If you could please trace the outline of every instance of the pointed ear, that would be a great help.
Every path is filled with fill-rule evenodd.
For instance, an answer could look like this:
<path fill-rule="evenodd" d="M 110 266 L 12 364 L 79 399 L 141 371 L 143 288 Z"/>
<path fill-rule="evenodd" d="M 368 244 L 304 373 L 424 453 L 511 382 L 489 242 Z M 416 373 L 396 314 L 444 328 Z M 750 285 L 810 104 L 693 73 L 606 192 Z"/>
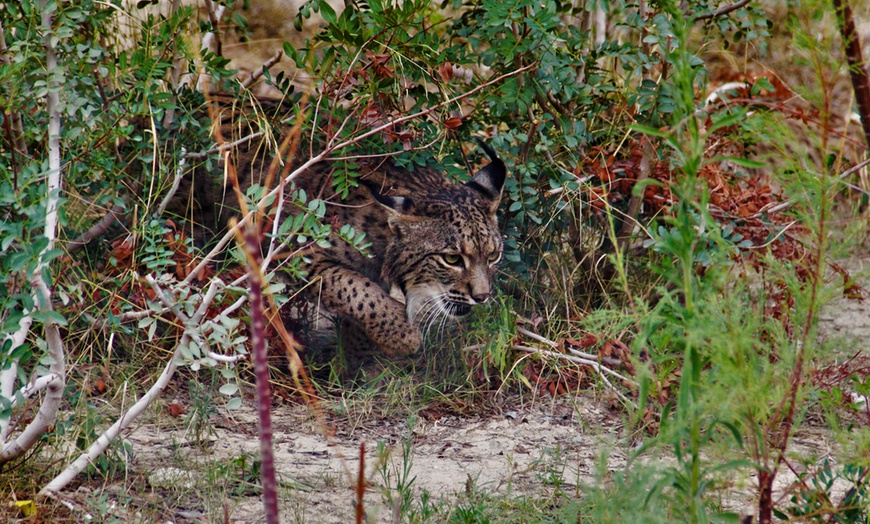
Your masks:
<path fill-rule="evenodd" d="M 497 207 L 500 200 L 506 176 L 506 167 L 504 163 L 490 147 L 482 141 L 478 139 L 480 145 L 491 159 L 491 162 L 473 175 L 472 179 L 467 182 L 465 186 L 477 192 L 485 198 L 493 202 L 493 208 Z"/>
<path fill-rule="evenodd" d="M 411 213 L 414 207 L 414 202 L 410 197 L 404 196 L 385 196 L 380 194 L 378 186 L 369 180 L 362 179 L 359 181 L 369 189 L 373 197 L 377 202 L 391 211 L 401 215 L 407 215 Z"/>

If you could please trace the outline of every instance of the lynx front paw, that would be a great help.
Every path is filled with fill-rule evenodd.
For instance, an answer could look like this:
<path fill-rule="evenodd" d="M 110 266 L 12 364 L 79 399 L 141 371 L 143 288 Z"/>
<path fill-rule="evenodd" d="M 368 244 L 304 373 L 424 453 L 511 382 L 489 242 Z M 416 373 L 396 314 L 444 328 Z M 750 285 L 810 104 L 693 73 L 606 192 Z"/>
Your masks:
<path fill-rule="evenodd" d="M 408 326 L 408 329 L 395 334 L 391 339 L 380 345 L 386 355 L 393 358 L 398 357 L 403 357 L 411 355 L 419 349 L 422 343 L 422 334 L 416 326 Z"/>

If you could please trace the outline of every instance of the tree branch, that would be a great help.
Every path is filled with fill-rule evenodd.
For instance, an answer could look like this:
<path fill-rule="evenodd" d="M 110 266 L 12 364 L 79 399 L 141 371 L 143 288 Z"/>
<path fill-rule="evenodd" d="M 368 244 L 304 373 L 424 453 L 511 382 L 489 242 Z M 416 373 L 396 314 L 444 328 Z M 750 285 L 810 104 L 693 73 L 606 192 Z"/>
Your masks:
<path fill-rule="evenodd" d="M 116 221 L 124 210 L 123 206 L 116 204 L 112 208 L 106 215 L 77 238 L 69 242 L 66 247 L 68 254 L 74 253 L 96 238 L 104 234 Z"/>
<path fill-rule="evenodd" d="M 85 452 L 40 490 L 39 494 L 43 496 L 54 497 L 93 461 L 105 451 L 113 440 L 154 401 L 168 384 L 177 369 L 176 361 L 181 358 L 181 348 L 190 344 L 193 340 L 186 330 L 176 346 L 163 371 L 149 390 L 132 406 L 118 418 L 114 424 L 101 435 Z M 159 286 L 152 275 L 147 275 L 146 279 L 160 301 L 169 309 L 179 316 L 180 312 L 174 303 Z M 217 283 L 213 281 L 200 306 L 191 318 L 192 322 L 199 322 L 207 310 L 215 294 Z"/>
<path fill-rule="evenodd" d="M 697 21 L 702 20 L 716 18 L 724 15 L 734 11 L 750 3 L 750 0 L 740 0 L 732 4 L 726 5 L 721 7 L 714 12 L 693 17 L 693 21 Z"/>
<path fill-rule="evenodd" d="M 52 293 L 44 278 L 47 268 L 45 257 L 54 247 L 57 231 L 61 184 L 60 138 L 61 128 L 59 108 L 59 94 L 63 70 L 59 67 L 53 41 L 55 37 L 52 28 L 52 11 L 46 9 L 46 2 L 42 1 L 42 26 L 46 56 L 46 68 L 48 91 L 46 98 L 46 109 L 49 115 L 48 138 L 49 171 L 47 179 L 46 210 L 44 234 L 49 242 L 40 255 L 33 274 L 32 284 L 34 289 L 36 310 L 52 311 Z M 49 316 L 43 321 L 44 335 L 48 354 L 52 361 L 48 370 L 59 378 L 46 385 L 46 393 L 34 418 L 14 441 L 4 444 L 0 453 L 0 465 L 18 457 L 28 451 L 55 421 L 58 408 L 62 399 L 66 373 L 65 351 L 58 323 Z M 18 325 L 26 325 L 30 327 L 29 321 Z M 3 384 L 3 389 L 7 388 L 8 384 Z M 2 429 L 8 431 L 8 425 Z M 10 378 L 4 374 L 3 379 Z"/>
<path fill-rule="evenodd" d="M 10 123 L 10 130 L 12 134 L 12 150 L 13 154 L 17 153 L 27 157 L 28 151 L 26 143 L 24 139 L 23 127 L 19 111 L 12 111 L 9 115 Z M 0 26 L 0 62 L 10 64 L 11 60 L 8 54 L 8 48 L 5 41 L 5 32 L 1 23 Z"/>
<path fill-rule="evenodd" d="M 870 148 L 870 82 L 863 58 L 860 38 L 857 32 L 851 7 L 847 0 L 832 0 L 837 15 L 838 25 L 842 38 L 846 57 L 849 67 L 849 71 L 865 136 L 866 144 Z"/>
<path fill-rule="evenodd" d="M 283 50 L 279 50 L 257 70 L 253 71 L 250 77 L 242 83 L 241 87 L 244 89 L 248 89 L 263 75 L 265 71 L 270 69 L 273 66 L 280 61 L 284 54 Z"/>

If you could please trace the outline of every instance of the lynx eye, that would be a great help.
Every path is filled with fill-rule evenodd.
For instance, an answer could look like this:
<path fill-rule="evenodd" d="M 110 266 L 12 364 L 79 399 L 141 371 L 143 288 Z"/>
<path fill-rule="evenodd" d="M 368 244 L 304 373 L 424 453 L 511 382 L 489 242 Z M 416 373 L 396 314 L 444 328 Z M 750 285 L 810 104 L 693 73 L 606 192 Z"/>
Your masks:
<path fill-rule="evenodd" d="M 501 252 L 499 251 L 493 251 L 488 257 L 488 262 L 492 264 L 498 262 L 501 258 Z"/>
<path fill-rule="evenodd" d="M 454 266 L 464 266 L 463 260 L 461 256 L 457 254 L 443 254 L 442 257 L 445 262 L 449 265 Z"/>

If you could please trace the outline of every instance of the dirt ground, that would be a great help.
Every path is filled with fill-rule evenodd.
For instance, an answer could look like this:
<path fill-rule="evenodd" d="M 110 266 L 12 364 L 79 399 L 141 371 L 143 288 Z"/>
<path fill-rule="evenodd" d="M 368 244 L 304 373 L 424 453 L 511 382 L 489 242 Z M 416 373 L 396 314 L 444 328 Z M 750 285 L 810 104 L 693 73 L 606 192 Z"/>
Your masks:
<path fill-rule="evenodd" d="M 870 351 L 870 297 L 866 293 L 863 301 L 848 299 L 842 296 L 834 299 L 823 308 L 820 315 L 819 330 L 820 337 L 842 342 L 842 350 L 844 354 L 849 352 L 853 354 L 859 350 Z M 870 289 L 870 257 L 862 256 L 842 261 L 841 265 L 862 284 L 865 289 Z"/>
<path fill-rule="evenodd" d="M 359 469 L 360 444 L 366 443 L 365 473 L 370 486 L 364 503 L 371 522 L 392 522 L 394 508 L 385 503 L 384 491 L 413 479 L 412 489 L 418 497 L 425 489 L 434 500 L 455 500 L 458 494 L 477 488 L 494 495 L 546 497 L 553 488 L 548 476 L 559 475 L 563 493 L 579 493 L 596 478 L 596 460 L 606 455 L 608 468 L 620 468 L 632 446 L 624 430 L 623 415 L 610 409 L 607 394 L 588 391 L 573 395 L 522 400 L 506 397 L 495 400 L 486 414 L 459 417 L 422 413 L 411 428 L 403 420 L 330 417 L 328 439 L 323 426 L 305 406 L 280 405 L 273 410 L 274 446 L 282 491 L 281 522 L 336 523 L 352 522 L 354 513 L 354 490 Z M 257 414 L 248 402 L 245 408 L 231 412 L 221 411 L 211 417 L 215 432 L 206 447 L 197 447 L 195 438 L 163 416 L 140 424 L 125 436 L 134 449 L 134 458 L 128 465 L 131 471 L 146 478 L 152 493 L 174 493 L 174 516 L 165 522 L 222 522 L 225 512 L 235 524 L 264 522 L 261 499 L 254 494 L 228 495 L 206 482 L 203 464 L 230 463 L 239 456 L 258 456 Z M 819 337 L 836 340 L 845 355 L 870 348 L 870 299 L 862 302 L 837 298 L 822 310 Z M 830 458 L 836 446 L 823 429 L 801 431 L 793 441 L 793 450 Z M 728 507 L 738 511 L 752 511 L 755 478 L 736 479 Z M 864 258 L 844 262 L 851 273 L 866 275 L 870 259 Z M 777 478 L 780 490 L 794 477 L 785 472 Z M 88 496 L 89 489 L 83 487 L 69 498 L 82 500 Z M 390 452 L 379 460 L 377 443 Z M 409 441 L 410 458 L 403 458 L 403 445 Z M 184 498 L 176 495 L 187 491 L 201 495 Z M 403 476 L 403 464 L 412 464 Z"/>
<path fill-rule="evenodd" d="M 359 469 L 360 443 L 366 443 L 366 476 L 372 485 L 366 500 L 366 509 L 373 522 L 391 522 L 393 508 L 386 507 L 381 494 L 384 484 L 376 449 L 379 440 L 391 450 L 386 466 L 391 472 L 393 486 L 403 468 L 402 441 L 410 437 L 412 441 L 410 478 L 414 479 L 413 488 L 417 494 L 426 489 L 436 501 L 444 496 L 447 500 L 472 486 L 492 494 L 543 495 L 548 486 L 540 479 L 554 468 L 565 468 L 563 490 L 572 492 L 587 479 L 593 478 L 594 462 L 599 453 L 608 453 L 610 466 L 622 464 L 623 459 L 615 440 L 620 433 L 621 422 L 590 395 L 569 399 L 543 400 L 520 411 L 508 410 L 484 416 L 463 417 L 447 416 L 435 420 L 419 419 L 410 433 L 407 424 L 386 420 L 365 422 L 351 431 L 346 421 L 336 422 L 334 438 L 326 439 L 305 407 L 283 407 L 273 413 L 276 462 L 282 485 L 296 487 L 289 501 L 285 499 L 282 512 L 288 522 L 342 523 L 353 521 L 354 488 Z M 171 441 L 184 442 L 184 431 L 170 432 L 156 425 L 141 427 L 128 438 L 138 452 L 134 469 L 148 470 L 151 484 L 160 484 L 160 478 L 166 478 L 169 485 L 176 485 L 185 474 L 180 468 L 167 466 L 177 454 Z M 210 460 L 230 459 L 243 452 L 258 453 L 256 412 L 247 408 L 220 416 L 216 435 L 208 451 Z M 262 503 L 257 496 L 231 501 L 231 521 L 237 523 L 263 522 Z"/>

